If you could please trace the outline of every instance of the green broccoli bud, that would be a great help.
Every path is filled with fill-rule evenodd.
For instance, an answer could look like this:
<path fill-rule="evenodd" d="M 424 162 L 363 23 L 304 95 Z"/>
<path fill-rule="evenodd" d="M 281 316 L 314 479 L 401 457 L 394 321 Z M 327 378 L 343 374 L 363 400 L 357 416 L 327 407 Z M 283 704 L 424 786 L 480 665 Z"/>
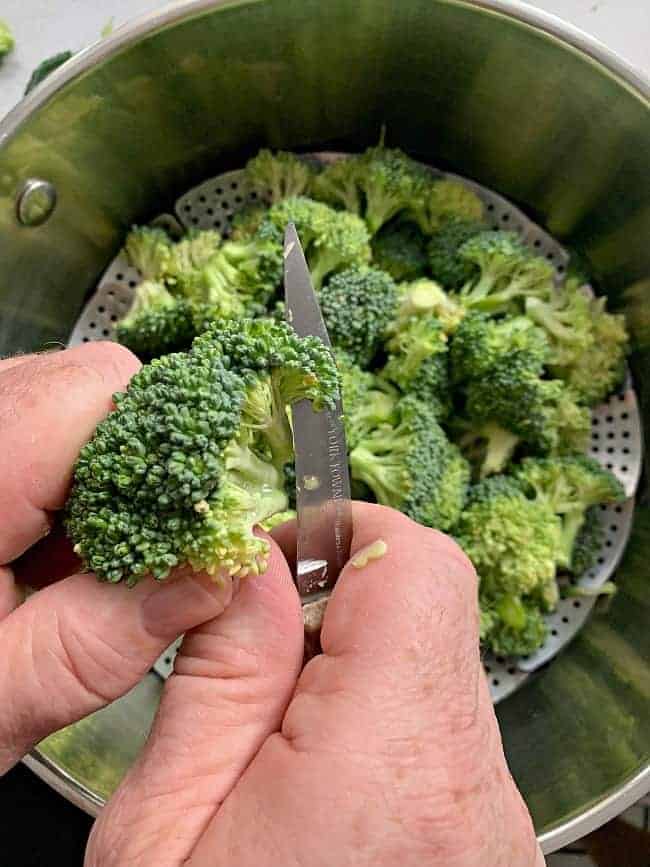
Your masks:
<path fill-rule="evenodd" d="M 480 632 L 481 642 L 497 655 L 509 657 L 530 655 L 544 644 L 548 630 L 539 607 L 529 600 L 523 600 L 513 593 L 494 597 L 484 596 L 480 597 L 481 613 Z"/>
<path fill-rule="evenodd" d="M 532 295 L 548 295 L 554 281 L 554 268 L 545 258 L 533 256 L 514 233 L 495 231 L 485 231 L 469 239 L 459 248 L 459 256 L 462 261 L 478 268 L 479 276 L 471 279 L 460 289 L 458 299 L 463 306 L 493 314 L 500 313 L 518 313 L 522 311 L 525 300 Z"/>
<path fill-rule="evenodd" d="M 143 308 L 134 314 L 130 312 L 126 318 L 116 324 L 116 337 L 119 343 L 125 346 L 145 362 L 169 353 L 188 349 L 197 333 L 191 304 L 182 299 L 170 298 L 170 302 Z"/>
<path fill-rule="evenodd" d="M 448 441 L 433 412 L 429 406 L 413 398 L 403 398 L 397 406 L 398 422 L 393 426 L 387 424 L 379 425 L 360 440 L 350 454 L 350 467 L 353 478 L 367 485 L 379 503 L 401 510 L 420 524 L 445 530 L 454 525 L 462 510 L 469 481 L 469 466 L 456 447 Z"/>
<path fill-rule="evenodd" d="M 541 459 L 526 458 L 513 474 L 528 497 L 544 504 L 560 517 L 562 522 L 562 533 L 556 554 L 557 565 L 569 568 L 572 562 L 572 556 L 577 537 L 584 524 L 587 510 L 598 504 L 623 502 L 625 498 L 624 488 L 612 474 L 586 455 L 575 455 L 566 457 Z"/>
<path fill-rule="evenodd" d="M 410 204 L 409 211 L 426 235 L 432 235 L 442 227 L 449 220 L 457 219 L 478 222 L 482 221 L 484 213 L 483 204 L 476 194 L 467 186 L 459 181 L 448 179 L 433 179 L 429 177 L 426 182 L 420 185 L 415 196 Z"/>
<path fill-rule="evenodd" d="M 428 242 L 427 253 L 429 267 L 432 277 L 447 289 L 452 290 L 458 290 L 475 276 L 478 270 L 477 265 L 460 257 L 458 252 L 465 242 L 486 230 L 486 226 L 481 222 L 454 217 L 445 221 L 434 233 Z"/>
<path fill-rule="evenodd" d="M 268 149 L 263 149 L 247 163 L 245 170 L 246 180 L 251 187 L 258 190 L 274 204 L 285 199 L 305 194 L 310 185 L 314 172 L 310 165 L 305 161 L 288 152 L 278 151 L 274 154 Z"/>
<path fill-rule="evenodd" d="M 447 337 L 439 321 L 433 316 L 427 317 L 412 317 L 387 342 L 388 359 L 381 374 L 387 380 L 395 384 L 402 392 L 413 395 L 434 407 L 439 419 L 447 414 L 450 407 Z"/>
<path fill-rule="evenodd" d="M 328 350 L 315 338 L 298 338 L 288 326 L 263 319 L 215 324 L 195 341 L 189 352 L 168 355 L 144 366 L 132 379 L 125 393 L 114 395 L 116 409 L 98 427 L 76 462 L 72 488 L 66 508 L 66 528 L 82 561 L 102 580 L 132 584 L 148 574 L 163 580 L 174 567 L 185 564 L 214 576 L 258 573 L 265 570 L 270 546 L 252 532 L 256 524 L 287 508 L 283 474 L 284 464 L 292 453 L 291 433 L 284 407 L 300 399 L 310 399 L 315 407 L 332 406 L 339 394 L 336 368 Z"/>
<path fill-rule="evenodd" d="M 360 367 L 364 368 L 369 366 L 378 352 L 385 331 L 394 314 L 396 303 L 396 285 L 387 273 L 368 266 L 337 272 L 320 290 L 320 305 L 329 336 L 334 346 L 349 353 Z"/>
<path fill-rule="evenodd" d="M 522 596 L 543 592 L 549 587 L 556 588 L 556 553 L 561 541 L 561 521 L 544 501 L 527 499 L 516 480 L 502 476 L 492 476 L 470 489 L 468 501 L 453 531 L 454 536 L 474 565 L 480 578 L 480 592 L 493 597 L 503 594 Z"/>
<path fill-rule="evenodd" d="M 0 63 L 2 63 L 3 59 L 12 51 L 15 45 L 15 41 L 11 31 L 7 23 L 1 20 L 0 21 Z"/>
<path fill-rule="evenodd" d="M 424 237 L 415 223 L 402 221 L 392 222 L 381 229 L 371 241 L 373 264 L 388 273 L 397 281 L 412 281 L 424 276 L 427 266 L 427 260 Z"/>
<path fill-rule="evenodd" d="M 134 227 L 127 237 L 125 244 L 125 252 L 130 264 L 139 271 L 144 280 L 162 280 L 166 276 L 171 257 L 172 243 L 169 237 L 161 228 L 143 227 Z"/>
<path fill-rule="evenodd" d="M 571 559 L 567 569 L 575 576 L 580 577 L 589 571 L 596 563 L 605 541 L 605 531 L 600 517 L 598 508 L 594 506 L 587 509 L 583 523 L 576 536 L 571 553 Z"/>

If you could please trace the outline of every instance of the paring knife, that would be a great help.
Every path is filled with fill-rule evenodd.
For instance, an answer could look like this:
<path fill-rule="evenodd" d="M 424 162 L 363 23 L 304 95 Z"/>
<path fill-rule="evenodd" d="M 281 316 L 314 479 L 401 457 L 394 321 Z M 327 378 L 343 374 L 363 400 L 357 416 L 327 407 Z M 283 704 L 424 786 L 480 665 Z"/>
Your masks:
<path fill-rule="evenodd" d="M 306 648 L 312 656 L 317 650 L 317 641 L 326 601 L 343 567 L 349 559 L 352 533 L 352 516 L 347 452 L 340 400 L 333 410 L 314 411 L 309 401 L 303 400 L 293 405 L 291 410 L 295 452 L 297 516 L 297 549 L 296 584 L 302 600 L 306 637 Z M 309 271 L 295 226 L 291 222 L 286 229 L 284 243 L 284 278 L 286 319 L 299 336 L 316 336 L 331 350 L 331 345 L 311 280 Z"/>

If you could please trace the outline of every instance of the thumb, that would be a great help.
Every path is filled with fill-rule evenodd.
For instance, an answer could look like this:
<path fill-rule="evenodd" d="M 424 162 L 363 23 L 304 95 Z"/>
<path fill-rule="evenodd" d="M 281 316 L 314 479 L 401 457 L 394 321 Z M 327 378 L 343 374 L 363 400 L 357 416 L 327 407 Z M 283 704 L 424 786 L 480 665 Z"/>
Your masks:
<path fill-rule="evenodd" d="M 186 635 L 176 660 L 174 674 L 168 679 L 147 746 L 93 827 L 86 858 L 86 867 L 118 865 L 178 865 L 186 861 L 207 824 L 269 735 L 278 730 L 300 670 L 303 651 L 303 629 L 300 603 L 287 564 L 275 543 L 266 574 L 243 581 L 239 593 L 224 614 Z"/>

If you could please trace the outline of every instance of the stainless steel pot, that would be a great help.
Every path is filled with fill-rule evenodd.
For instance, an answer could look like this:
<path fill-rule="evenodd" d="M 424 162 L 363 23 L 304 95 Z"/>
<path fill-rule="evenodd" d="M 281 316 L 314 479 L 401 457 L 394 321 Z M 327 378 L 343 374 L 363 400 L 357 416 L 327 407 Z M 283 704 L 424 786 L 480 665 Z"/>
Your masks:
<path fill-rule="evenodd" d="M 636 342 L 632 365 L 645 414 L 647 410 L 650 290 L 650 90 L 648 84 L 599 45 L 559 21 L 508 2 L 444 0 L 242 0 L 233 2 L 196 1 L 177 5 L 124 28 L 74 59 L 0 123 L 0 353 L 39 349 L 49 341 L 65 341 L 87 295 L 130 224 L 159 212 L 196 181 L 240 165 L 261 144 L 303 150 L 356 150 L 375 140 L 381 123 L 387 123 L 389 139 L 428 162 L 452 169 L 495 189 L 523 207 L 563 242 L 580 246 L 589 256 L 612 305 L 625 308 Z M 578 638 L 553 664 L 498 708 L 510 766 L 531 809 L 544 850 L 553 851 L 609 819 L 650 788 L 650 512 L 643 484 L 632 539 L 618 575 L 621 590 L 606 616 L 594 617 Z M 161 681 L 152 673 L 131 693 L 107 709 L 45 741 L 26 761 L 38 774 L 89 812 L 97 812 L 141 747 L 160 694 Z M 51 183 L 59 201 L 49 220 L 47 196 L 41 209 L 19 194 L 30 177 Z"/>

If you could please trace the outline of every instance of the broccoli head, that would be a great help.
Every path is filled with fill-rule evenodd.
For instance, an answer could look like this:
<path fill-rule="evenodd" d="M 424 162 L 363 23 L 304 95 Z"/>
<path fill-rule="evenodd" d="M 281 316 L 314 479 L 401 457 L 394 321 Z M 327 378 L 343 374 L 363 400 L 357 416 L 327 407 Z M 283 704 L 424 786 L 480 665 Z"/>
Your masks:
<path fill-rule="evenodd" d="M 460 257 L 459 250 L 465 242 L 486 230 L 486 226 L 482 222 L 454 217 L 445 221 L 434 233 L 429 240 L 427 247 L 427 255 L 429 268 L 432 278 L 449 290 L 458 290 L 475 275 L 478 269 L 477 265 Z"/>
<path fill-rule="evenodd" d="M 526 358 L 521 359 L 514 357 L 497 363 L 481 377 L 473 380 L 466 386 L 466 415 L 477 423 L 494 422 L 517 436 L 533 450 L 542 453 L 558 454 L 582 452 L 587 448 L 591 427 L 589 410 L 577 403 L 572 392 L 562 381 L 544 379 L 531 369 Z"/>
<path fill-rule="evenodd" d="M 382 377 L 394 384 L 405 394 L 410 394 L 431 405 L 440 419 L 448 413 L 450 406 L 450 399 L 448 369 L 448 348 L 447 337 L 439 321 L 433 316 L 427 317 L 413 317 L 405 322 L 400 330 L 393 334 L 386 344 L 388 359 L 382 371 Z"/>
<path fill-rule="evenodd" d="M 628 337 L 623 316 L 611 314 L 605 310 L 605 300 L 601 298 L 595 299 L 573 281 L 567 281 L 566 286 L 549 293 L 547 298 L 529 298 L 526 302 L 526 315 L 546 330 L 552 347 L 549 368 L 552 374 L 568 383 L 574 390 L 581 401 L 589 405 L 594 405 L 605 399 L 623 381 L 625 370 L 625 358 L 628 348 Z"/>
<path fill-rule="evenodd" d="M 427 260 L 425 244 L 425 238 L 415 223 L 404 221 L 394 221 L 380 229 L 371 241 L 373 263 L 379 268 L 387 272 L 397 281 L 412 281 L 425 275 L 427 265 Z"/>
<path fill-rule="evenodd" d="M 3 59 L 13 50 L 15 43 L 12 33 L 7 23 L 1 20 L 0 21 L 0 63 L 2 63 Z"/>
<path fill-rule="evenodd" d="M 258 201 L 248 203 L 234 214 L 231 224 L 230 239 L 234 241 L 244 241 L 248 240 L 257 233 L 266 218 L 268 211 L 268 206 Z"/>
<path fill-rule="evenodd" d="M 396 408 L 398 421 L 394 425 L 386 424 L 379 425 L 360 439 L 349 455 L 352 476 L 370 489 L 378 502 L 398 509 L 425 526 L 446 530 L 455 524 L 462 510 L 469 481 L 469 466 L 455 445 L 451 444 L 436 419 L 435 412 L 426 404 L 413 398 L 402 398 Z"/>
<path fill-rule="evenodd" d="M 548 629 L 538 605 L 513 594 L 504 594 L 491 597 L 481 594 L 480 601 L 481 614 L 480 631 L 481 642 L 496 654 L 509 657 L 530 655 L 544 644 Z"/>
<path fill-rule="evenodd" d="M 448 221 L 456 219 L 475 222 L 483 220 L 484 208 L 480 199 L 467 185 L 452 179 L 438 179 L 428 176 L 425 182 L 420 184 L 410 204 L 409 213 L 416 221 L 425 235 L 432 235 Z"/>
<path fill-rule="evenodd" d="M 262 319 L 215 324 L 195 341 L 189 352 L 168 355 L 143 367 L 133 378 L 125 392 L 115 395 L 115 409 L 100 425 L 76 461 L 73 484 L 66 508 L 66 529 L 86 567 L 104 581 L 135 583 L 148 573 L 161 580 L 176 566 L 187 564 L 218 578 L 225 573 L 242 577 L 266 569 L 269 545 L 253 533 L 254 525 L 287 508 L 283 471 L 292 454 L 291 431 L 284 406 L 308 398 L 316 408 L 333 405 L 338 395 L 337 371 L 330 353 L 317 338 L 298 338 L 288 326 Z"/>
<path fill-rule="evenodd" d="M 187 301 L 169 296 L 165 302 L 161 298 L 150 306 L 144 306 L 136 312 L 131 312 L 116 325 L 116 337 L 119 343 L 125 346 L 145 362 L 169 353 L 188 349 L 197 333 L 192 307 Z M 138 289 L 152 285 L 143 283 Z"/>
<path fill-rule="evenodd" d="M 162 280 L 166 277 L 168 267 L 171 257 L 172 241 L 162 229 L 144 226 L 145 227 L 134 227 L 126 238 L 125 247 L 125 252 L 130 264 L 138 270 L 144 280 Z"/>
<path fill-rule="evenodd" d="M 339 371 L 345 431 L 348 451 L 352 450 L 372 429 L 385 424 L 392 425 L 397 421 L 396 409 L 398 402 L 397 392 L 372 373 L 362 370 L 347 353 L 336 351 L 336 360 Z"/>
<path fill-rule="evenodd" d="M 556 552 L 561 540 L 561 521 L 545 501 L 528 499 L 515 479 L 502 476 L 492 476 L 470 489 L 468 501 L 453 530 L 454 536 L 474 565 L 480 578 L 480 593 L 494 598 L 503 594 L 522 596 L 538 595 L 549 600 L 557 597 L 556 578 Z"/>
<path fill-rule="evenodd" d="M 313 176 L 310 189 L 310 193 L 314 199 L 324 202 L 333 207 L 340 208 L 359 216 L 363 216 L 363 207 L 360 190 L 357 183 L 357 177 L 360 169 L 361 155 L 355 155 L 329 162 L 321 171 Z"/>
<path fill-rule="evenodd" d="M 605 541 L 605 533 L 598 508 L 594 506 L 586 510 L 584 521 L 575 538 L 567 570 L 577 577 L 582 576 L 596 564 L 599 555 Z"/>
<path fill-rule="evenodd" d="M 470 311 L 463 319 L 454 334 L 450 349 L 450 359 L 453 382 L 464 382 L 482 377 L 496 365 L 504 361 L 509 363 L 516 359 L 517 364 L 524 366 L 539 375 L 549 354 L 549 347 L 545 332 L 524 316 L 515 316 L 496 320 L 475 311 Z"/>
<path fill-rule="evenodd" d="M 412 317 L 427 317 L 433 315 L 440 323 L 446 334 L 452 334 L 457 328 L 465 314 L 465 310 L 456 301 L 446 294 L 440 285 L 428 279 L 423 278 L 413 282 L 398 284 L 398 303 L 395 320 L 388 328 L 388 334 L 398 333 Z"/>
<path fill-rule="evenodd" d="M 485 231 L 470 238 L 460 247 L 458 255 L 462 261 L 478 269 L 478 276 L 469 279 L 459 291 L 459 300 L 465 307 L 491 313 L 515 313 L 522 312 L 525 299 L 533 295 L 547 295 L 554 279 L 554 268 L 544 257 L 533 256 L 515 234 L 501 231 Z"/>
<path fill-rule="evenodd" d="M 173 287 L 182 288 L 188 276 L 207 265 L 217 254 L 222 244 L 222 237 L 217 231 L 209 230 L 191 230 L 184 238 L 171 246 L 162 273 L 168 283 Z"/>
<path fill-rule="evenodd" d="M 560 517 L 562 524 L 562 532 L 556 555 L 558 565 L 569 568 L 572 562 L 573 552 L 576 539 L 584 523 L 587 510 L 598 504 L 623 502 L 626 494 L 615 476 L 591 458 L 583 454 L 557 458 L 527 458 L 515 469 L 514 475 L 527 496 L 544 504 Z"/>
<path fill-rule="evenodd" d="M 319 290 L 326 277 L 337 271 L 366 264 L 370 261 L 369 235 L 364 222 L 356 215 L 335 210 L 322 203 L 303 197 L 292 197 L 275 205 L 270 209 L 266 222 L 260 228 L 259 234 L 263 236 L 279 235 L 280 241 L 288 223 L 294 223 L 309 266 L 314 287 Z"/>
<path fill-rule="evenodd" d="M 427 184 L 428 178 L 422 167 L 399 149 L 386 147 L 382 143 L 368 149 L 357 162 L 356 173 L 357 186 L 361 192 L 364 205 L 364 217 L 371 235 L 375 235 L 381 228 L 395 216 L 409 207 L 414 200 L 419 200 L 422 187 Z"/>
<path fill-rule="evenodd" d="M 257 190 L 272 202 L 276 203 L 284 199 L 305 194 L 310 185 L 314 171 L 308 163 L 289 152 L 278 151 L 274 154 L 269 149 L 263 149 L 248 162 L 245 168 L 246 180 L 251 187 Z"/>
<path fill-rule="evenodd" d="M 322 312 L 329 336 L 334 346 L 349 353 L 361 368 L 368 367 L 376 355 L 382 341 L 384 333 L 394 314 L 396 303 L 396 286 L 390 275 L 378 269 L 367 266 L 342 271 L 334 275 L 321 287 L 319 299 Z"/>

